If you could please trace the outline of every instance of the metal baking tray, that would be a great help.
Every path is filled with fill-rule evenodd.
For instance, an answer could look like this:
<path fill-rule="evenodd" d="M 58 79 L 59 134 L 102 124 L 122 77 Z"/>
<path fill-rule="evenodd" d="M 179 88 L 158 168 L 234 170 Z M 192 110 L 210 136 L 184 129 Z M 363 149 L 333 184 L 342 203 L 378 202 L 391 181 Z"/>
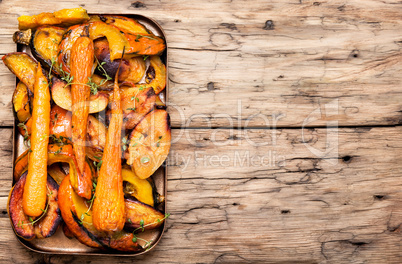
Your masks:
<path fill-rule="evenodd" d="M 130 253 L 95 249 L 82 244 L 74 238 L 70 239 L 64 236 L 61 225 L 53 236 L 45 239 L 34 239 L 30 241 L 25 240 L 16 235 L 17 240 L 28 249 L 35 252 L 47 254 L 76 255 L 118 256 L 135 256 L 143 254 L 153 249 L 159 242 L 164 232 L 167 218 L 159 229 L 149 230 L 138 234 L 137 237 L 142 238 L 148 241 L 150 240 L 154 241 L 149 249 L 145 251 Z M 165 39 L 166 48 L 161 57 L 162 62 L 166 65 L 166 79 L 168 74 L 168 61 L 166 36 L 161 26 L 153 19 L 137 14 L 88 14 L 91 15 L 118 15 L 134 19 L 143 25 L 155 35 Z M 153 178 L 157 191 L 165 196 L 165 201 L 157 208 L 166 213 L 167 183 L 167 167 L 165 162 L 151 177 Z M 13 164 L 19 155 L 23 153 L 26 149 L 23 138 L 20 134 L 17 128 L 18 120 L 14 112 L 13 141 Z M 166 80 L 166 87 L 159 95 L 162 102 L 167 103 L 168 97 L 168 81 Z M 31 54 L 29 46 L 17 44 L 17 50 Z M 13 172 L 14 174 L 14 165 Z"/>

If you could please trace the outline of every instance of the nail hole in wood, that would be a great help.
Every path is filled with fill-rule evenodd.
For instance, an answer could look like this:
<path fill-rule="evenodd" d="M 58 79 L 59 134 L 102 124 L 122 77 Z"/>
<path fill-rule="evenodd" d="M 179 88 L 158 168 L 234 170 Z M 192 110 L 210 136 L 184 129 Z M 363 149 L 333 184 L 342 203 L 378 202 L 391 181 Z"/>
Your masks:
<path fill-rule="evenodd" d="M 281 214 L 289 214 L 290 212 L 290 210 L 281 210 Z"/>
<path fill-rule="evenodd" d="M 145 4 L 139 1 L 135 2 L 134 1 L 131 5 L 131 7 L 138 8 L 144 8 L 147 6 Z"/>
<path fill-rule="evenodd" d="M 342 156 L 342 160 L 346 163 L 347 163 L 351 162 L 352 158 L 352 157 L 348 155 L 343 157 Z"/>
<path fill-rule="evenodd" d="M 179 23 L 177 22 L 181 22 L 181 20 L 177 19 L 175 19 L 174 22 Z"/>
<path fill-rule="evenodd" d="M 214 90 L 214 83 L 213 82 L 209 82 L 207 85 L 207 89 L 211 91 L 212 90 Z"/>
<path fill-rule="evenodd" d="M 386 196 L 382 195 L 375 195 L 373 196 L 375 200 L 385 200 L 386 198 Z"/>
<path fill-rule="evenodd" d="M 234 206 L 240 205 L 239 204 L 235 202 L 236 203 L 231 204 Z"/>
<path fill-rule="evenodd" d="M 265 30 L 274 30 L 274 22 L 272 20 L 268 20 L 265 22 L 265 26 L 262 28 Z"/>
<path fill-rule="evenodd" d="M 7 211 L 3 210 L 2 213 L 3 215 L 7 214 Z M 0 1 L 1 1 L 2 0 L 0 0 Z"/>

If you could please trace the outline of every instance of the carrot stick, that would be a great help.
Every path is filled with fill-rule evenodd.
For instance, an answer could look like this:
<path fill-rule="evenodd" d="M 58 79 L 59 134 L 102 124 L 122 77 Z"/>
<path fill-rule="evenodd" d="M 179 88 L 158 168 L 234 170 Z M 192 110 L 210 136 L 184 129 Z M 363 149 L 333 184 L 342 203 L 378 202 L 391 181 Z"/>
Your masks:
<path fill-rule="evenodd" d="M 99 172 L 95 194 L 95 198 L 93 206 L 93 223 L 95 228 L 100 231 L 108 232 L 121 231 L 125 222 L 125 206 L 123 188 L 123 182 L 121 172 L 121 133 L 123 122 L 123 118 L 120 100 L 120 95 L 118 83 L 118 69 L 115 79 L 112 106 L 112 114 L 107 134 L 106 143 L 104 150 L 101 167 Z"/>
<path fill-rule="evenodd" d="M 73 45 L 71 52 L 71 74 L 73 78 L 73 82 L 71 86 L 72 98 L 72 136 L 74 152 L 78 165 L 77 179 L 72 179 L 71 183 L 78 195 L 87 199 L 91 198 L 92 183 L 91 174 L 89 173 L 90 169 L 86 168 L 85 151 L 85 145 L 86 133 L 89 111 L 88 101 L 90 94 L 90 88 L 87 84 L 91 74 L 94 56 L 94 48 L 92 40 L 87 37 L 79 37 Z"/>
<path fill-rule="evenodd" d="M 40 216 L 45 208 L 47 199 L 47 192 L 46 188 L 47 180 L 47 156 L 49 136 L 50 112 L 50 94 L 47 80 L 42 71 L 40 63 L 38 63 L 34 86 L 34 93 L 32 117 L 31 148 L 31 151 L 29 155 L 28 172 L 26 183 L 24 187 L 23 200 L 23 209 L 25 214 L 35 217 Z"/>

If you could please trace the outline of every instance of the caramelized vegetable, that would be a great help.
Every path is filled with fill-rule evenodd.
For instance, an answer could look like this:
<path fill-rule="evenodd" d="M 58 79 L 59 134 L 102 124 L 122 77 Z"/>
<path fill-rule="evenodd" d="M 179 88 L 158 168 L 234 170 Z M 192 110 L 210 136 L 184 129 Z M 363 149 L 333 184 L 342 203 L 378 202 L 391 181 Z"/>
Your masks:
<path fill-rule="evenodd" d="M 72 109 L 72 98 L 71 87 L 61 80 L 53 76 L 51 90 L 52 94 L 52 98 L 57 105 L 66 110 L 71 111 Z M 108 96 L 104 93 L 99 92 L 95 95 L 91 94 L 88 100 L 89 109 L 89 113 L 95 113 L 103 111 L 107 107 L 108 103 Z"/>
<path fill-rule="evenodd" d="M 35 77 L 37 69 L 37 64 L 35 60 L 29 55 L 23 52 L 13 52 L 15 53 L 10 53 L 3 56 L 2 59 L 4 63 L 8 68 L 11 72 L 15 74 L 21 82 L 23 82 L 27 86 L 32 94 L 34 90 Z"/>
<path fill-rule="evenodd" d="M 90 77 L 93 64 L 94 49 L 92 40 L 87 37 L 79 37 L 73 45 L 71 53 L 71 74 L 73 78 L 73 82 L 71 90 L 72 98 L 72 136 L 74 151 L 78 165 L 78 179 L 77 194 L 85 198 L 90 199 L 91 195 L 92 184 L 91 175 L 85 174 L 85 144 L 87 123 L 89 112 L 89 108 L 87 104 L 90 94 L 90 88 L 86 85 Z"/>
<path fill-rule="evenodd" d="M 151 206 L 154 206 L 155 203 L 154 198 L 154 192 L 152 184 L 147 180 L 145 179 L 141 179 L 133 173 L 130 169 L 124 168 L 122 170 L 122 177 L 124 182 L 126 182 L 124 190 L 125 193 L 129 195 L 134 197 L 141 202 Z"/>
<path fill-rule="evenodd" d="M 37 15 L 29 16 L 25 15 L 18 17 L 19 25 L 20 30 L 30 29 L 28 28 L 34 29 L 40 26 L 47 25 L 70 25 L 83 22 L 89 20 L 89 16 L 84 8 L 80 7 L 79 8 L 67 9 L 60 10 L 53 13 L 42 13 Z"/>
<path fill-rule="evenodd" d="M 34 87 L 34 94 L 32 118 L 31 151 L 32 151 L 29 156 L 28 173 L 23 195 L 23 208 L 26 215 L 33 216 L 39 216 L 45 208 L 46 202 L 47 161 L 47 149 L 49 137 L 50 107 L 50 94 L 46 77 L 43 75 L 41 66 L 38 64 Z"/>
<path fill-rule="evenodd" d="M 104 148 L 106 144 L 106 130 L 107 130 L 103 123 L 102 123 L 97 119 L 94 117 L 90 115 L 88 119 L 87 132 L 87 141 L 89 146 L 86 147 L 86 153 L 89 158 L 95 161 L 99 161 L 102 157 Z"/>
<path fill-rule="evenodd" d="M 14 107 L 14 111 L 16 112 L 19 122 L 25 122 L 31 117 L 29 101 L 28 90 L 25 84 L 21 82 L 19 82 L 14 92 L 12 100 Z"/>
<path fill-rule="evenodd" d="M 132 34 L 149 34 L 150 32 L 142 25 L 135 20 L 133 19 L 121 16 L 111 15 L 94 15 L 92 16 L 91 17 L 91 21 L 102 21 L 108 24 L 110 24 L 120 29 L 121 30 L 128 32 Z"/>
<path fill-rule="evenodd" d="M 72 134 L 71 129 L 71 112 L 66 111 L 68 110 L 63 109 L 57 105 L 54 105 L 51 110 L 50 115 L 50 135 L 52 135 L 56 137 L 61 140 L 71 138 Z"/>
<path fill-rule="evenodd" d="M 60 73 L 59 67 L 58 56 L 58 47 L 64 33 L 66 29 L 52 26 L 42 26 L 36 30 L 33 38 L 31 44 L 31 49 L 32 53 L 36 59 L 44 64 L 48 69 L 51 68 L 55 73 Z"/>
<path fill-rule="evenodd" d="M 60 166 L 60 164 L 56 163 L 53 164 L 49 166 L 48 167 L 48 174 L 56 181 L 58 185 L 60 185 L 62 181 L 65 177 L 66 175 L 64 171 Z"/>
<path fill-rule="evenodd" d="M 116 59 L 122 58 L 123 50 L 130 48 L 126 38 L 124 36 L 119 30 L 119 29 L 111 25 L 109 25 L 100 21 L 90 23 L 89 31 L 89 35 L 92 40 L 103 37 L 107 38 L 109 44 L 110 54 L 110 58 L 112 61 Z"/>
<path fill-rule="evenodd" d="M 112 107 L 112 115 L 107 133 L 106 142 L 102 160 L 102 164 L 99 173 L 95 194 L 96 197 L 94 202 L 93 211 L 93 224 L 97 230 L 109 233 L 119 231 L 123 229 L 125 220 L 125 208 L 124 201 L 123 184 L 121 172 L 121 134 L 123 119 L 120 101 L 120 95 L 117 77 L 115 80 Z"/>
<path fill-rule="evenodd" d="M 18 44 L 29 45 L 30 45 L 32 35 L 32 31 L 31 29 L 27 29 L 27 30 L 20 31 L 16 31 L 13 35 L 13 41 Z"/>
<path fill-rule="evenodd" d="M 24 187 L 26 184 L 26 177 L 27 173 L 24 173 L 15 185 L 10 192 L 8 202 L 7 208 L 11 221 L 14 230 L 17 235 L 27 240 L 34 238 L 46 238 L 52 236 L 56 231 L 62 220 L 57 202 L 58 186 L 56 182 L 49 176 L 47 176 L 47 204 L 45 209 L 41 216 L 37 218 L 32 218 L 24 213 L 22 202 L 23 198 Z"/>
<path fill-rule="evenodd" d="M 88 246 L 102 249 L 107 247 L 121 251 L 138 251 L 142 249 L 138 244 L 139 243 L 133 241 L 133 233 L 117 232 L 110 236 L 95 229 L 93 223 L 93 211 L 91 207 L 91 202 L 86 201 L 74 192 L 69 183 L 69 179 L 67 176 L 61 184 L 59 190 L 59 205 L 64 220 L 68 228 L 75 237 L 82 243 Z"/>
<path fill-rule="evenodd" d="M 21 154 L 16 160 L 14 164 L 14 171 L 13 176 L 14 182 L 17 182 L 20 178 L 23 173 L 27 171 L 28 167 L 28 158 L 29 150 L 27 150 Z"/>
<path fill-rule="evenodd" d="M 20 133 L 24 138 L 24 140 L 28 140 L 30 139 L 32 123 L 32 116 L 24 123 L 19 123 L 17 126 Z"/>
<path fill-rule="evenodd" d="M 150 206 L 135 200 L 130 199 L 125 200 L 126 209 L 127 207 L 126 214 L 127 222 L 125 227 L 130 229 L 139 228 L 142 226 L 147 230 L 156 228 L 162 225 L 164 218 L 164 214 L 156 209 Z"/>
<path fill-rule="evenodd" d="M 131 34 L 127 32 L 124 33 L 125 37 L 126 37 L 130 47 L 126 52 L 127 54 L 144 55 L 158 55 L 162 53 L 165 49 L 166 48 L 164 40 L 161 38 L 151 34 Z"/>
<path fill-rule="evenodd" d="M 88 25 L 83 24 L 85 25 L 76 25 L 69 28 L 67 30 L 64 34 L 58 48 L 58 59 L 59 67 L 65 74 L 69 74 L 70 72 L 71 48 L 72 50 L 73 45 L 80 36 L 86 34 L 88 30 Z"/>
<path fill-rule="evenodd" d="M 166 68 L 164 64 L 162 62 L 159 56 L 151 56 L 150 61 L 150 66 L 147 71 L 145 80 L 148 84 L 154 88 L 155 92 L 155 94 L 159 94 L 161 91 L 165 89 L 166 85 Z"/>
<path fill-rule="evenodd" d="M 150 113 L 135 127 L 130 136 L 128 151 L 127 164 L 129 164 L 136 175 L 142 179 L 148 178 L 150 176 L 157 170 L 164 161 L 169 153 L 171 137 L 169 115 L 165 110 L 156 109 Z"/>
<path fill-rule="evenodd" d="M 154 107 L 156 96 L 154 91 L 152 87 L 147 87 L 144 85 L 139 85 L 139 86 L 121 89 L 121 103 L 123 111 L 124 117 L 123 121 L 125 121 L 123 125 L 125 129 L 132 129 L 149 113 L 154 109 Z"/>

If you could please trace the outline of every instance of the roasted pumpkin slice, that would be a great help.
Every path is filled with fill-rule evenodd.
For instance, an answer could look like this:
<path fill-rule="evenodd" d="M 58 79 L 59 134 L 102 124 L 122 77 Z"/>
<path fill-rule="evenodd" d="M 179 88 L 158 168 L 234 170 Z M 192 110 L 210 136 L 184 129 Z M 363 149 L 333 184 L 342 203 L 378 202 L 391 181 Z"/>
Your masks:
<path fill-rule="evenodd" d="M 156 97 L 155 93 L 152 87 L 148 87 L 145 85 L 139 85 L 134 87 L 124 88 L 121 89 L 121 101 L 123 112 L 123 127 L 126 129 L 133 129 L 147 114 L 151 112 L 154 108 Z"/>
<path fill-rule="evenodd" d="M 148 114 L 135 128 L 130 135 L 128 151 L 127 164 L 129 164 L 136 175 L 142 179 L 145 179 L 152 175 L 162 164 L 167 157 L 170 149 L 171 132 L 170 129 L 170 121 L 168 113 L 165 110 L 157 109 Z"/>
<path fill-rule="evenodd" d="M 162 225 L 164 221 L 165 215 L 161 212 L 151 206 L 140 202 L 133 199 L 125 199 L 126 211 L 126 221 L 125 228 L 132 230 L 133 229 L 139 228 L 143 226 L 145 230 L 153 229 L 157 228 Z"/>
<path fill-rule="evenodd" d="M 88 117 L 87 134 L 87 141 L 88 143 L 86 149 L 86 155 L 91 159 L 95 161 L 99 161 L 102 157 L 104 148 L 106 143 L 106 134 L 107 130 L 104 124 L 98 120 L 98 119 L 91 115 Z"/>
<path fill-rule="evenodd" d="M 26 85 L 33 95 L 33 90 L 35 79 L 37 67 L 37 63 L 31 56 L 26 53 L 22 52 L 13 52 L 15 53 L 10 53 L 3 56 L 2 59 L 4 63 L 12 73 L 14 73 L 18 78 L 18 79 Z"/>
<path fill-rule="evenodd" d="M 36 30 L 31 43 L 31 50 L 34 57 L 44 65 L 47 65 L 47 69 L 52 68 L 53 72 L 60 74 L 59 64 L 58 57 L 58 47 L 64 33 L 66 29 L 62 28 L 53 26 L 42 26 Z"/>
<path fill-rule="evenodd" d="M 146 77 L 145 79 L 146 83 L 147 83 L 154 88 L 155 92 L 155 94 L 158 94 L 165 89 L 166 85 L 166 68 L 164 64 L 162 62 L 159 56 L 151 56 L 150 61 L 150 65 L 146 73 Z"/>
<path fill-rule="evenodd" d="M 124 168 L 122 170 L 122 176 L 124 184 L 124 191 L 126 195 L 133 196 L 139 201 L 148 205 L 153 206 L 155 205 L 154 196 L 154 192 L 152 184 L 146 179 L 141 179 L 137 176 L 130 169 Z"/>
<path fill-rule="evenodd" d="M 114 26 L 120 29 L 121 30 L 123 30 L 132 34 L 150 34 L 150 32 L 141 24 L 135 20 L 133 19 L 121 16 L 111 15 L 92 15 L 90 21 L 101 21 Z"/>
<path fill-rule="evenodd" d="M 19 122 L 26 122 L 31 116 L 30 106 L 29 101 L 28 89 L 24 83 L 20 82 L 19 82 L 14 92 L 12 100 L 14 108 L 15 113 L 16 112 Z"/>
<path fill-rule="evenodd" d="M 89 29 L 89 34 L 90 38 L 94 40 L 102 37 L 106 37 L 109 44 L 110 56 L 110 60 L 114 61 L 113 60 L 122 58 L 123 50 L 127 53 L 129 46 L 128 42 L 124 35 L 121 33 L 119 29 L 111 25 L 109 25 L 100 21 L 90 23 Z"/>
<path fill-rule="evenodd" d="M 44 238 L 52 236 L 56 231 L 62 220 L 59 208 L 57 203 L 58 189 L 57 183 L 49 175 L 47 178 L 47 204 L 43 214 L 36 218 L 31 218 L 24 213 L 22 206 L 22 199 L 26 178 L 27 172 L 25 172 L 10 191 L 7 208 L 13 228 L 16 234 L 24 239 L 29 240 L 35 238 Z"/>
<path fill-rule="evenodd" d="M 109 91 L 113 90 L 113 85 L 114 85 L 112 81 L 105 79 L 107 78 L 101 77 L 101 76 L 97 74 L 93 74 L 91 78 L 92 82 L 96 84 L 97 85 L 99 90 L 105 91 Z"/>
<path fill-rule="evenodd" d="M 68 143 L 70 142 L 65 142 L 71 138 L 71 112 L 68 111 L 62 108 L 57 105 L 53 105 L 51 109 L 50 116 L 50 125 L 49 132 L 57 143 Z"/>
<path fill-rule="evenodd" d="M 24 137 L 25 143 L 27 143 L 30 138 L 31 133 L 32 121 L 32 117 L 31 117 L 24 123 L 22 122 L 17 125 L 18 130 L 23 137 Z M 26 144 L 28 146 L 26 147 L 30 147 L 30 146 Z"/>
<path fill-rule="evenodd" d="M 49 166 L 48 167 L 48 174 L 60 185 L 63 179 L 65 178 L 66 174 L 64 171 L 61 167 L 59 163 L 55 163 Z"/>
<path fill-rule="evenodd" d="M 26 29 L 28 30 L 16 31 L 13 35 L 13 41 L 18 44 L 29 45 L 30 45 L 32 34 L 32 30 L 30 29 Z"/>
<path fill-rule="evenodd" d="M 72 100 L 71 87 L 61 80 L 53 76 L 52 81 L 51 90 L 52 94 L 52 98 L 57 105 L 66 110 L 71 111 L 72 109 Z M 106 93 L 97 92 L 96 95 L 91 94 L 89 98 L 89 113 L 95 113 L 103 111 L 107 107 L 108 103 L 108 97 Z"/>
<path fill-rule="evenodd" d="M 59 25 L 68 26 L 79 23 L 82 23 L 90 19 L 85 9 L 78 7 L 80 8 L 66 9 L 60 10 L 53 13 L 41 13 L 37 15 L 29 16 L 25 15 L 18 17 L 19 27 L 20 30 L 30 29 L 34 29 L 41 26 L 46 25 Z"/>
<path fill-rule="evenodd" d="M 150 34 L 132 34 L 123 31 L 126 38 L 129 44 L 129 48 L 130 49 L 126 50 L 126 54 L 145 55 L 160 55 L 164 51 L 166 47 L 165 43 L 163 39 L 157 36 Z"/>
<path fill-rule="evenodd" d="M 88 25 L 84 24 L 85 25 L 76 25 L 69 28 L 67 30 L 62 37 L 62 39 L 60 42 L 58 49 L 58 62 L 59 66 L 58 68 L 62 70 L 64 74 L 69 74 L 70 72 L 70 68 L 71 50 L 73 45 L 78 38 L 82 35 L 86 35 L 88 32 Z"/>
<path fill-rule="evenodd" d="M 88 201 L 77 195 L 72 188 L 69 182 L 69 177 L 66 177 L 60 186 L 59 191 L 59 203 L 61 212 L 64 220 L 68 228 L 75 237 L 82 243 L 88 246 L 103 249 L 110 248 L 121 251 L 140 251 L 142 248 L 135 242 L 133 242 L 133 233 L 118 232 L 110 236 L 96 230 L 93 225 L 92 216 L 92 200 Z"/>
<path fill-rule="evenodd" d="M 27 150 L 20 155 L 19 155 L 14 164 L 14 171 L 13 176 L 14 182 L 17 182 L 20 178 L 23 173 L 27 171 L 28 167 L 28 158 L 29 150 Z"/>

